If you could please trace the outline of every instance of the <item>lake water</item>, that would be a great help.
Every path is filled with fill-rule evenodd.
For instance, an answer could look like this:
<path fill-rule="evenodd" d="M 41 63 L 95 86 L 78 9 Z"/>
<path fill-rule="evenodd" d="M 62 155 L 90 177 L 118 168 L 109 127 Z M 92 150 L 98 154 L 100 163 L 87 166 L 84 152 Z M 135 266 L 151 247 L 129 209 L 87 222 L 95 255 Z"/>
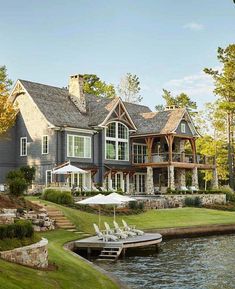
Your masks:
<path fill-rule="evenodd" d="M 137 257 L 134 253 L 124 259 L 120 259 L 116 262 L 112 263 L 97 263 L 102 267 L 115 275 L 121 280 L 132 288 L 138 289 L 142 288 L 149 289 L 191 289 L 195 288 L 212 289 L 235 289 L 235 235 L 225 235 L 225 236 L 185 239 L 181 239 L 173 240 L 161 243 L 159 252 L 142 250 Z"/>

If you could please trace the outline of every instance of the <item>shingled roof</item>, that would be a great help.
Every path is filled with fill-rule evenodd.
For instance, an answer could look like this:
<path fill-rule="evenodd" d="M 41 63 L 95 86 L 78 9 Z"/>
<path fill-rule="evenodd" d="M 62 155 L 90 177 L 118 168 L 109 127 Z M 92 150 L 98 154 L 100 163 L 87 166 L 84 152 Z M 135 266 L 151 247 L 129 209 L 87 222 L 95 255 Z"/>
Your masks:
<path fill-rule="evenodd" d="M 70 97 L 69 91 L 66 89 L 33 82 L 30 81 L 20 80 L 21 83 L 32 98 L 40 110 L 51 124 L 62 127 L 73 127 L 77 128 L 90 129 L 97 126 L 102 123 L 112 108 L 115 104 L 116 99 L 104 98 L 98 97 L 91 95 L 85 95 L 86 99 L 87 110 L 86 114 L 80 112 L 73 102 Z M 185 109 L 178 109 L 159 112 L 152 112 L 147 106 L 125 102 L 123 102 L 132 120 L 137 128 L 136 135 L 145 134 L 163 134 L 171 132 L 175 130 L 178 123 L 185 113 Z"/>

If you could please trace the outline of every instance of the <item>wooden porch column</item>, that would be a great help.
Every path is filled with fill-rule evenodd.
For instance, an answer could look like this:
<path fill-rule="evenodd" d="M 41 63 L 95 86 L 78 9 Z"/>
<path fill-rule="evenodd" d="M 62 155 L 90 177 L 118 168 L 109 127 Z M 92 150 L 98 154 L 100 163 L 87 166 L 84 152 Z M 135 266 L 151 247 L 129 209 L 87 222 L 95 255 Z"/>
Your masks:
<path fill-rule="evenodd" d="M 146 137 L 145 140 L 147 147 L 147 155 L 148 163 L 151 163 L 152 161 L 152 147 L 154 139 L 154 137 Z"/>
<path fill-rule="evenodd" d="M 174 135 L 170 134 L 172 135 L 168 135 L 167 134 L 166 139 L 168 145 L 168 149 L 169 157 L 168 159 L 169 163 L 172 163 L 173 157 L 172 148 L 174 139 Z"/>
<path fill-rule="evenodd" d="M 193 163 L 196 163 L 197 162 L 196 157 L 196 141 L 194 137 L 193 139 L 189 139 L 189 143 L 190 142 L 193 154 Z"/>

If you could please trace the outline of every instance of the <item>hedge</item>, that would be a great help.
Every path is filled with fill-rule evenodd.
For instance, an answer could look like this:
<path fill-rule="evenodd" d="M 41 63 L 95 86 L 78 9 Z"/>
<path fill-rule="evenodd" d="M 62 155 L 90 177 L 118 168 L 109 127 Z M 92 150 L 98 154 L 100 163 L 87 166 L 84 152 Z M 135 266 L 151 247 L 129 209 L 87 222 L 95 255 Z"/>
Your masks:
<path fill-rule="evenodd" d="M 19 238 L 18 239 L 30 238 L 33 236 L 34 232 L 33 226 L 32 225 L 30 221 L 23 220 L 19 220 L 12 224 L 4 225 L 0 225 L 0 240 L 7 239 Z"/>
<path fill-rule="evenodd" d="M 104 195 L 108 195 L 114 192 L 112 191 L 81 191 L 83 192 L 76 191 L 75 194 L 77 196 L 94 196 L 100 194 L 100 193 Z M 119 192 L 118 192 L 120 194 L 124 194 Z"/>
<path fill-rule="evenodd" d="M 41 197 L 45 200 L 59 204 L 68 204 L 68 205 L 73 203 L 73 196 L 72 198 L 71 192 L 66 191 L 62 191 L 51 189 L 46 189 Z"/>

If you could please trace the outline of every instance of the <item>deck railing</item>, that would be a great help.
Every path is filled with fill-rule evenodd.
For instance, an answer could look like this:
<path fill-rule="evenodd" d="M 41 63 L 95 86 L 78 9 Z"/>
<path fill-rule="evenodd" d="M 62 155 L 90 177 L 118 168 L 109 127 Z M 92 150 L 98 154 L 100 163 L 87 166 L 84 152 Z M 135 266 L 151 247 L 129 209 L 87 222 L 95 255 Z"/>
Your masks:
<path fill-rule="evenodd" d="M 164 163 L 169 161 L 169 154 L 170 153 L 167 152 L 163 153 L 154 153 L 151 155 L 151 159 L 149 162 L 148 155 L 138 154 L 133 154 L 132 159 L 133 164 L 155 163 Z M 194 159 L 193 154 L 179 153 L 173 152 L 172 155 L 172 162 L 189 163 L 194 163 Z M 214 159 L 215 158 L 206 156 L 200 155 L 196 155 L 196 160 L 195 162 L 199 164 L 214 164 Z"/>

